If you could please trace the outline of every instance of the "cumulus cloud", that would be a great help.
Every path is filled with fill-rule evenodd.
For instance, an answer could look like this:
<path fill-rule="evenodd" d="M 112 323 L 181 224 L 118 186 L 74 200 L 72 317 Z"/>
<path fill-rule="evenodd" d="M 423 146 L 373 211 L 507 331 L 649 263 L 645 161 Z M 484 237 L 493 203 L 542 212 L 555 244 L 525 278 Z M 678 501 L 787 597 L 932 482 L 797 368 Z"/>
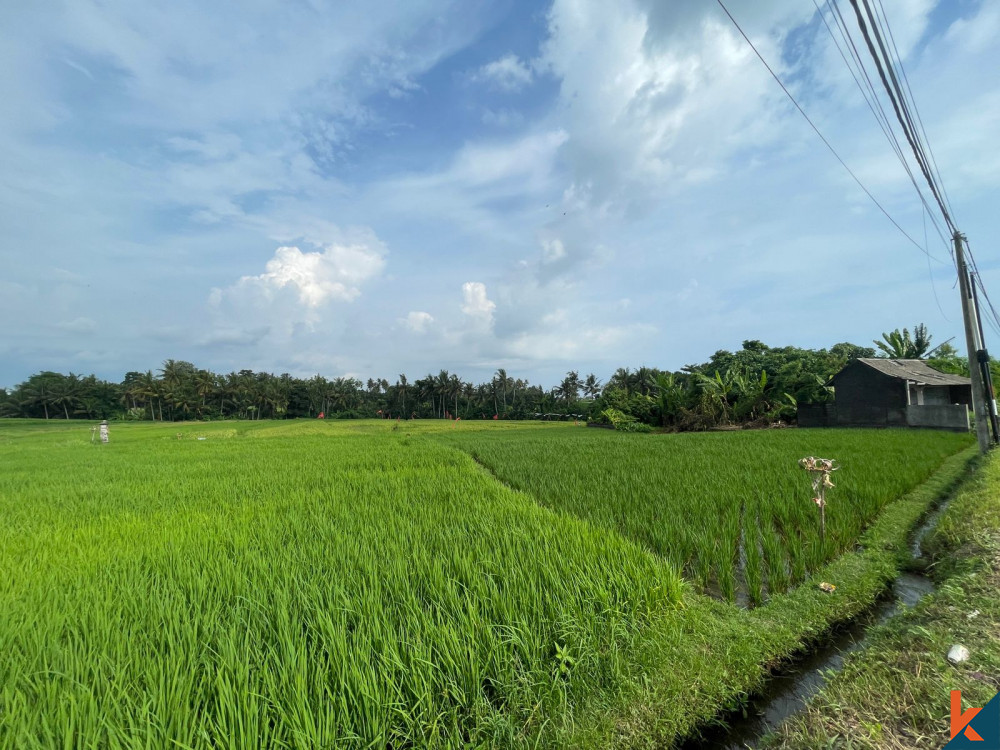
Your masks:
<path fill-rule="evenodd" d="M 354 239 L 330 243 L 314 251 L 304 251 L 296 246 L 279 246 L 261 274 L 244 276 L 227 288 L 213 288 L 208 301 L 213 323 L 212 331 L 197 343 L 205 346 L 253 346 L 266 339 L 270 346 L 302 340 L 305 335 L 331 335 L 348 325 L 342 307 L 359 299 L 365 284 L 380 275 L 385 265 L 384 247 L 373 235 L 358 232 Z M 333 314 L 338 302 L 341 306 L 341 313 Z"/>
<path fill-rule="evenodd" d="M 570 135 L 562 153 L 573 170 L 574 191 L 596 206 L 611 201 L 627 205 L 645 200 L 652 184 L 675 189 L 705 180 L 724 171 L 724 158 L 748 144 L 759 146 L 780 142 L 783 130 L 776 125 L 784 111 L 779 105 L 781 95 L 746 45 L 728 23 L 701 9 L 686 8 L 684 15 L 698 14 L 700 19 L 685 19 L 682 37 L 677 26 L 666 22 L 639 2 L 604 4 L 556 0 L 549 14 L 549 36 L 538 64 L 560 80 L 557 117 Z M 756 41 L 765 56 L 780 61 L 780 39 L 764 31 Z"/>
<path fill-rule="evenodd" d="M 411 311 L 401 322 L 410 332 L 421 334 L 426 332 L 434 321 L 433 316 L 427 312 L 419 311 Z"/>
<path fill-rule="evenodd" d="M 472 76 L 472 81 L 487 83 L 498 89 L 509 92 L 518 91 L 531 83 L 534 77 L 532 70 L 514 54 L 508 54 L 481 67 Z"/>
<path fill-rule="evenodd" d="M 361 284 L 382 272 L 386 261 L 379 249 L 361 244 L 335 244 L 316 252 L 303 252 L 296 246 L 277 247 L 273 258 L 267 262 L 264 273 L 254 276 L 244 276 L 236 283 L 236 288 L 258 294 L 262 299 L 271 299 L 277 291 L 288 287 L 294 289 L 301 304 L 308 308 L 316 308 L 330 300 L 353 301 L 361 294 Z"/>
<path fill-rule="evenodd" d="M 467 282 L 462 285 L 463 297 L 462 312 L 469 317 L 488 323 L 492 323 L 494 312 L 496 308 L 496 304 L 488 298 L 485 284 L 478 282 Z"/>

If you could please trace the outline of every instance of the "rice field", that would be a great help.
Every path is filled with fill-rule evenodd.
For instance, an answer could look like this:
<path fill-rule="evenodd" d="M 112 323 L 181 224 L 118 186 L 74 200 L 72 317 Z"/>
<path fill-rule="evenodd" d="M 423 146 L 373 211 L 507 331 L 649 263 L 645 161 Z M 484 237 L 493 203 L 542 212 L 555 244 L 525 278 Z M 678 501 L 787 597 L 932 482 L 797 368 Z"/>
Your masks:
<path fill-rule="evenodd" d="M 114 424 L 108 446 L 92 445 L 87 424 L 0 422 L 0 649 L 0 747 L 296 748 L 513 747 L 551 744 L 592 706 L 616 704 L 645 678 L 650 639 L 673 642 L 702 605 L 688 583 L 731 599 L 743 585 L 756 598 L 793 584 L 824 560 L 849 547 L 878 510 L 928 476 L 943 459 L 970 444 L 966 435 L 803 431 L 674 436 L 631 436 L 564 425 L 329 423 L 311 421 L 164 425 Z M 805 453 L 831 454 L 845 464 L 830 498 L 827 546 L 817 546 L 807 480 L 794 464 Z"/>
<path fill-rule="evenodd" d="M 565 429 L 547 432 L 525 432 L 514 438 L 500 431 L 440 432 L 440 438 L 462 448 L 509 486 L 528 493 L 543 505 L 614 531 L 668 560 L 702 591 L 759 605 L 769 593 L 782 593 L 854 544 L 862 531 L 886 505 L 926 479 L 945 458 L 970 445 L 969 435 L 898 430 L 781 430 L 646 436 L 587 429 Z M 836 458 L 843 468 L 832 475 L 837 486 L 829 491 L 825 540 L 820 540 L 818 514 L 807 473 L 798 469 L 797 460 L 807 455 Z"/>

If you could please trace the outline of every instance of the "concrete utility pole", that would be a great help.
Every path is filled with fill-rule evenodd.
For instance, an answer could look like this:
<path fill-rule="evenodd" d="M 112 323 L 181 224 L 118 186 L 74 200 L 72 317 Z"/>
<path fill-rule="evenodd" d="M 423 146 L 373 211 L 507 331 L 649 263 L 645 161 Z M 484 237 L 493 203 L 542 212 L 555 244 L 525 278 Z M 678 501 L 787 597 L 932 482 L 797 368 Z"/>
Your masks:
<path fill-rule="evenodd" d="M 975 283 L 971 284 L 974 307 L 978 326 L 979 341 L 981 348 L 979 352 L 979 366 L 981 371 L 984 387 L 984 396 L 989 413 L 992 432 L 992 440 L 995 445 L 1000 444 L 1000 418 L 998 414 L 997 404 L 991 372 L 989 365 L 989 357 L 985 344 L 985 338 L 983 329 L 981 311 Z"/>
<path fill-rule="evenodd" d="M 979 365 L 979 353 L 982 347 L 979 337 L 979 329 L 968 270 L 964 256 L 963 235 L 956 230 L 953 237 L 966 337 L 968 354 L 975 425 L 980 450 L 983 454 L 990 449 L 989 416 L 985 399 L 985 389 L 982 376 L 982 371 Z"/>

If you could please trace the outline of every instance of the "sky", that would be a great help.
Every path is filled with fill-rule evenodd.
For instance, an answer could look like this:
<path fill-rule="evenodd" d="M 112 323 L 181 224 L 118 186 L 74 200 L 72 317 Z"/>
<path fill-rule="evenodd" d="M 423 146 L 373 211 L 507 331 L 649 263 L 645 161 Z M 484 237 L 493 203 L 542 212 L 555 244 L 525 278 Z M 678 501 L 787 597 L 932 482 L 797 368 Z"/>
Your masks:
<path fill-rule="evenodd" d="M 715 2 L 642 0 L 407 0 L 248 2 L 58 0 L 4 5 L 0 33 L 0 385 L 12 386 L 43 369 L 121 379 L 126 371 L 156 369 L 169 357 L 222 373 L 245 368 L 300 376 L 417 377 L 443 368 L 479 383 L 497 369 L 551 387 L 570 369 L 605 379 L 619 366 L 676 369 L 755 338 L 773 346 L 827 347 L 843 340 L 868 346 L 885 331 L 926 322 L 936 344 L 952 337 L 964 347 L 954 266 L 812 3 L 795 0 L 730 0 L 729 9 L 832 145 L 920 249 L 890 223 L 813 133 Z M 1000 0 L 882 0 L 956 220 L 976 255 L 987 290 L 1000 302 L 1000 264 L 995 251 L 1000 197 Z"/>

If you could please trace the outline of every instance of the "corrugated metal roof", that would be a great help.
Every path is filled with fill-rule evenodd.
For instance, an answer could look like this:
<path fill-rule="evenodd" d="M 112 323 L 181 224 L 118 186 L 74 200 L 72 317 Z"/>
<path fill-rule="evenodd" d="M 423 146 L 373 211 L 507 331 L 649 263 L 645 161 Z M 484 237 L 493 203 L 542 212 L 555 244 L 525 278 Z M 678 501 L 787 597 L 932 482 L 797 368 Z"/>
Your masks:
<path fill-rule="evenodd" d="M 858 358 L 858 361 L 884 374 L 894 377 L 928 385 L 971 385 L 971 380 L 966 377 L 944 373 L 929 366 L 925 361 L 917 359 L 860 358 Z"/>

